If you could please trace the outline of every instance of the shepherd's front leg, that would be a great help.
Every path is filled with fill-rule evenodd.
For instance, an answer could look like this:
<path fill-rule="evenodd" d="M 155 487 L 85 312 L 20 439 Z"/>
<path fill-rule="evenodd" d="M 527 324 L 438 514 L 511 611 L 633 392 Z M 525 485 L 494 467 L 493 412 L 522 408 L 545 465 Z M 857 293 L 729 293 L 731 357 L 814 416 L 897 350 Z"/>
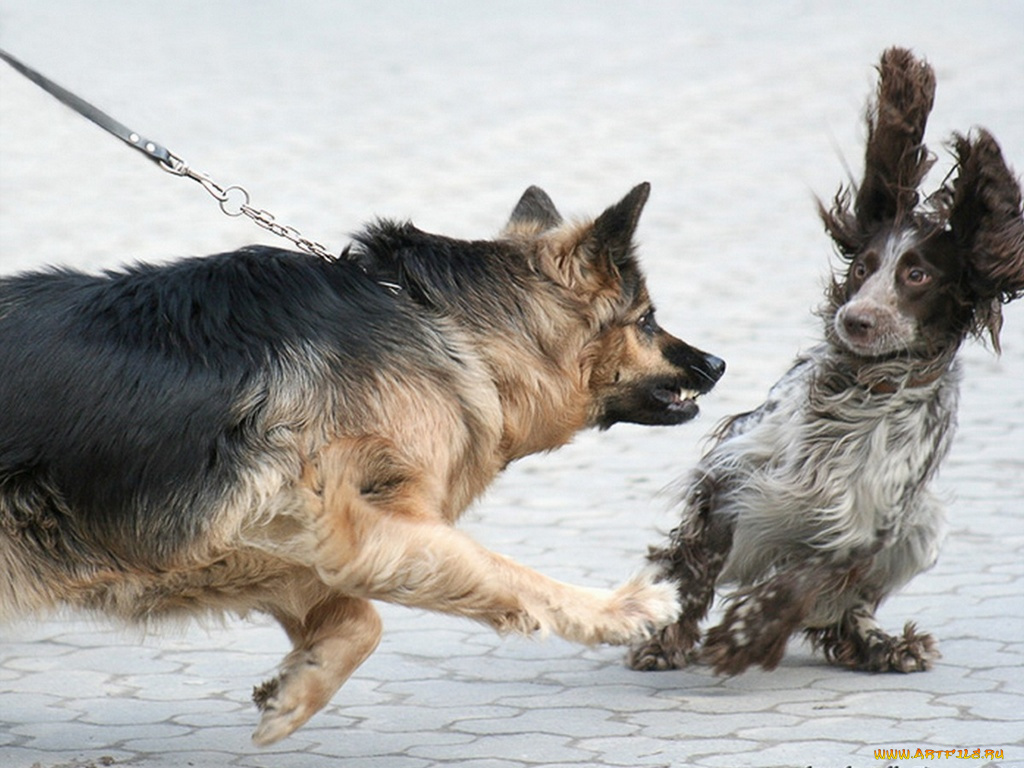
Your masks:
<path fill-rule="evenodd" d="M 351 499 L 344 513 L 330 512 L 321 519 L 316 556 L 318 573 L 325 583 L 340 591 L 365 597 L 467 617 L 489 624 L 501 633 L 553 632 L 566 639 L 585 644 L 628 644 L 644 639 L 676 618 L 678 609 L 672 584 L 655 583 L 651 572 L 641 573 L 615 591 L 577 587 L 554 580 L 480 546 L 467 536 L 443 523 L 408 519 L 383 513 L 358 499 Z M 363 535 L 352 539 L 352 518 L 359 518 Z"/>
<path fill-rule="evenodd" d="M 589 589 L 562 583 L 527 568 L 508 558 L 489 551 L 442 520 L 439 511 L 431 508 L 429 493 L 417 494 L 414 483 L 381 501 L 361 492 L 360 484 L 351 482 L 344 471 L 331 472 L 330 457 L 322 463 L 321 502 L 312 519 L 315 542 L 312 563 L 323 582 L 338 592 L 458 615 L 484 622 L 503 633 L 553 632 L 571 641 L 587 644 L 628 644 L 640 641 L 676 619 L 679 612 L 673 584 L 655 582 L 653 571 L 642 572 L 616 590 Z"/>

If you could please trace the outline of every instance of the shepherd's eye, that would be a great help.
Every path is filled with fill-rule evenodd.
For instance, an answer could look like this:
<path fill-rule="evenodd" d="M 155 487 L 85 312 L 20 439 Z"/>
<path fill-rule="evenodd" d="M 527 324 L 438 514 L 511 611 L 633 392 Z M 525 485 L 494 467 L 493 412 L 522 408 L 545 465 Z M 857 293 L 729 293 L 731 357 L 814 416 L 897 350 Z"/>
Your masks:
<path fill-rule="evenodd" d="M 650 309 L 642 315 L 640 319 L 637 321 L 637 325 L 641 331 L 648 335 L 652 335 L 658 330 L 658 326 L 654 316 L 654 310 Z"/>
<path fill-rule="evenodd" d="M 855 279 L 863 279 L 867 276 L 868 272 L 866 264 L 862 262 L 858 262 L 853 265 L 851 273 Z"/>

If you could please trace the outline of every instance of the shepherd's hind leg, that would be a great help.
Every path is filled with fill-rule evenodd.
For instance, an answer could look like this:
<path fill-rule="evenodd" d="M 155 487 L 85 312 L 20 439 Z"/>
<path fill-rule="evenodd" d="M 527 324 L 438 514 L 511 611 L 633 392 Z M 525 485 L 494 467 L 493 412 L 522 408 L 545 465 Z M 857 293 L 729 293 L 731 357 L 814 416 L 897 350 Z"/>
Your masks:
<path fill-rule="evenodd" d="M 338 596 L 317 604 L 301 619 L 283 615 L 277 616 L 293 643 L 295 649 L 283 659 L 278 676 L 258 687 L 253 694 L 254 701 L 262 712 L 261 720 L 252 738 L 256 744 L 263 746 L 271 744 L 289 735 L 323 707 L 353 672 L 377 647 L 381 634 L 381 621 L 372 604 L 363 599 Z"/>
<path fill-rule="evenodd" d="M 913 623 L 909 622 L 904 626 L 902 635 L 888 635 L 876 621 L 871 609 L 865 605 L 847 611 L 838 624 L 822 629 L 810 629 L 807 634 L 813 646 L 821 650 L 830 663 L 863 671 L 886 672 L 892 671 L 905 673 L 928 670 L 940 656 L 936 642 L 930 634 L 919 633 Z"/>

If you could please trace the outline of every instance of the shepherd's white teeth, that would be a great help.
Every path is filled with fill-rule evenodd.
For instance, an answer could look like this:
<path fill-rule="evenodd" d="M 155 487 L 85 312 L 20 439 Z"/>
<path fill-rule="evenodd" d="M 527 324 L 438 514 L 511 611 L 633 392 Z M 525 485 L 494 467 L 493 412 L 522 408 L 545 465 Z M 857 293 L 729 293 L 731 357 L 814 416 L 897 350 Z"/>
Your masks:
<path fill-rule="evenodd" d="M 700 393 L 698 391 L 690 389 L 681 389 L 679 395 L 682 400 L 692 400 L 698 397 Z"/>

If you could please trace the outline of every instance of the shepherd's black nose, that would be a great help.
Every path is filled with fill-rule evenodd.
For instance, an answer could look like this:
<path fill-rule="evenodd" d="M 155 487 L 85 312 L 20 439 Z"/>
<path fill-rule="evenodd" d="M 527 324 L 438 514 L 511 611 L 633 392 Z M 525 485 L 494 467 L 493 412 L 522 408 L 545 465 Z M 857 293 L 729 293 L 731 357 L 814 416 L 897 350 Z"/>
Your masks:
<path fill-rule="evenodd" d="M 666 334 L 668 342 L 662 349 L 663 356 L 673 365 L 685 372 L 688 382 L 686 386 L 702 393 L 709 392 L 723 374 L 726 368 L 725 362 L 720 358 L 696 348 L 676 338 Z"/>
<path fill-rule="evenodd" d="M 705 352 L 700 352 L 700 356 L 695 360 L 691 370 L 702 380 L 698 389 L 702 392 L 707 392 L 715 385 L 725 372 L 725 360 L 712 354 Z"/>
<path fill-rule="evenodd" d="M 726 369 L 726 364 L 724 360 L 714 355 L 705 354 L 705 364 L 709 375 L 716 383 L 722 376 Z"/>

